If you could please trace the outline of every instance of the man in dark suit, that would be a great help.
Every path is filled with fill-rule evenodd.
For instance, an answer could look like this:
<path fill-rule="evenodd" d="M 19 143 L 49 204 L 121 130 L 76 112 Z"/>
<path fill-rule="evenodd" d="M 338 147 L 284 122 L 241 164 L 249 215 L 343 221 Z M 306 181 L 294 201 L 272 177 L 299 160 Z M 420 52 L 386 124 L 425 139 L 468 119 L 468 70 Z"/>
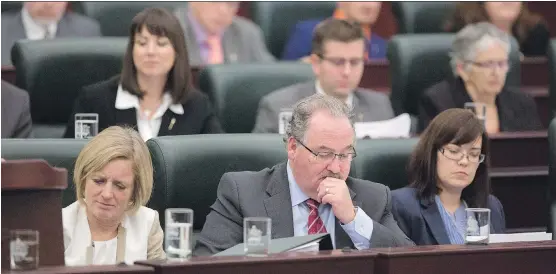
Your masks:
<path fill-rule="evenodd" d="M 37 40 L 67 37 L 82 37 L 101 36 L 100 25 L 95 20 L 66 10 L 68 2 L 24 2 L 23 7 L 18 13 L 3 13 L 1 21 L 2 25 L 1 29 L 2 33 L 2 65 L 11 65 L 11 50 L 16 41 L 23 39 Z"/>
<path fill-rule="evenodd" d="M 355 122 L 366 122 L 386 120 L 395 117 L 389 97 L 382 93 L 358 87 L 363 74 L 366 51 L 365 44 L 365 37 L 361 27 L 348 21 L 330 18 L 319 24 L 314 32 L 310 60 L 313 71 L 316 77 L 316 81 L 297 84 L 274 91 L 261 99 L 253 133 L 284 133 L 279 120 L 297 101 L 316 93 L 331 95 L 343 101 L 355 111 Z"/>
<path fill-rule="evenodd" d="M 30 105 L 29 96 L 27 92 L 16 87 L 2 80 L 1 85 L 1 103 L 2 101 L 1 110 L 2 115 L 1 126 L 1 138 L 29 138 L 32 134 L 32 123 L 30 111 Z"/>
<path fill-rule="evenodd" d="M 377 1 L 366 1 L 364 2 L 338 2 L 337 8 L 332 17 L 336 19 L 343 19 L 358 23 L 362 26 L 365 35 L 367 52 L 368 59 L 382 59 L 386 58 L 387 40 L 372 32 L 372 28 L 379 16 L 382 3 Z M 312 34 L 317 25 L 323 20 L 321 19 L 312 19 L 297 23 L 284 48 L 282 55 L 282 60 L 294 60 L 308 56 L 311 52 L 311 40 Z"/>
<path fill-rule="evenodd" d="M 333 97 L 316 94 L 299 101 L 294 108 L 287 135 L 287 143 L 288 161 L 257 172 L 234 172 L 223 174 L 217 192 L 217 199 L 213 205 L 198 240 L 195 255 L 212 254 L 225 250 L 243 241 L 243 217 L 270 217 L 272 221 L 271 238 L 278 238 L 307 235 L 326 232 L 330 234 L 335 248 L 340 249 L 346 247 L 365 249 L 376 247 L 404 246 L 413 244 L 398 227 L 391 212 L 391 197 L 389 188 L 380 184 L 348 177 L 351 161 L 356 154 L 354 145 L 355 137 L 351 111 L 344 103 Z"/>
<path fill-rule="evenodd" d="M 260 62 L 270 62 L 274 61 L 274 57 L 269 53 L 264 42 L 262 32 L 259 26 L 248 20 L 240 17 L 236 15 L 239 7 L 239 2 L 189 2 L 188 7 L 184 8 L 176 9 L 174 13 L 180 22 L 184 31 L 191 65 L 196 66 L 209 64 L 232 63 L 239 62 L 243 63 Z"/>

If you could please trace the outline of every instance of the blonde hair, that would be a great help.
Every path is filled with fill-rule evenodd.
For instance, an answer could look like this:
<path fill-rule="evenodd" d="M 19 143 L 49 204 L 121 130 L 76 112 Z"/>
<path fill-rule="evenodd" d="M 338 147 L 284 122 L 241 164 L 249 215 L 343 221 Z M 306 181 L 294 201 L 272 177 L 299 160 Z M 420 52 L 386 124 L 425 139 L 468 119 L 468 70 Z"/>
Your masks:
<path fill-rule="evenodd" d="M 151 196 L 153 185 L 153 168 L 150 154 L 147 147 L 138 132 L 130 128 L 125 128 L 117 126 L 113 126 L 106 129 L 101 132 L 87 143 L 80 153 L 76 161 L 73 177 L 76 189 L 76 196 L 78 201 L 83 204 L 86 181 L 92 174 L 101 170 L 109 163 L 114 160 L 121 159 L 131 160 L 132 168 L 134 176 L 133 191 L 130 204 L 127 211 L 132 214 L 142 206 L 146 205 Z"/>

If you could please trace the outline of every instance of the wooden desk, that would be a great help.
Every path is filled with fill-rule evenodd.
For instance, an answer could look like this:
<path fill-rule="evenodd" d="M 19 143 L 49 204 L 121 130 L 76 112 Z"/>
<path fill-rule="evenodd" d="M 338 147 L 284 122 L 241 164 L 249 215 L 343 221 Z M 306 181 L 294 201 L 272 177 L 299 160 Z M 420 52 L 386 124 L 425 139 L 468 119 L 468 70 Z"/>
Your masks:
<path fill-rule="evenodd" d="M 157 274 L 189 273 L 202 274 L 217 274 L 224 273 L 228 274 L 259 273 L 271 274 L 286 273 L 304 273 L 335 274 L 340 273 L 359 274 L 357 273 L 373 274 L 375 253 L 371 252 L 351 252 L 345 253 L 340 250 L 324 251 L 316 253 L 282 253 L 263 258 L 243 257 L 201 257 L 193 258 L 189 261 L 177 263 L 162 261 L 144 261 L 136 262 L 136 264 L 144 265 L 154 267 Z"/>
<path fill-rule="evenodd" d="M 502 202 L 506 216 L 506 224 L 508 229 L 529 230 L 541 230 L 547 226 L 548 216 L 547 198 L 548 178 L 548 144 L 547 131 L 527 132 L 503 133 L 490 136 L 490 156 L 491 170 L 490 175 L 493 194 Z"/>
<path fill-rule="evenodd" d="M 13 229 L 31 229 L 39 231 L 39 266 L 61 266 L 65 264 L 62 225 L 62 192 L 67 186 L 67 173 L 66 169 L 51 168 L 45 160 L 14 160 L 2 163 L 1 181 L 2 211 L 1 217 L 2 223 L 2 254 L 1 261 L 3 269 L 8 269 L 10 265 L 9 252 L 9 231 Z"/>
<path fill-rule="evenodd" d="M 137 274 L 142 274 L 155 273 L 153 268 L 145 266 L 134 265 L 126 266 L 87 266 L 71 267 L 67 266 L 49 267 L 42 267 L 38 269 L 30 271 L 4 271 L 1 273 L 14 274 L 75 274 L 93 274 L 114 273 Z"/>
<path fill-rule="evenodd" d="M 155 267 L 156 274 L 187 273 L 209 274 L 218 273 L 232 274 L 237 273 L 316 273 L 323 274 L 330 273 L 405 274 L 422 273 L 433 274 L 458 273 L 491 274 L 520 274 L 524 273 L 547 274 L 553 274 L 556 270 L 556 241 L 505 243 L 480 246 L 457 245 L 425 246 L 393 248 L 381 248 L 364 251 L 343 252 L 339 250 L 310 253 L 287 253 L 277 254 L 264 258 L 234 257 L 197 257 L 185 262 L 173 263 L 162 261 L 140 261 L 135 264 Z"/>
<path fill-rule="evenodd" d="M 408 248 L 396 248 L 374 249 L 373 252 L 379 253 L 376 259 L 375 274 L 399 274 L 412 273 L 443 274 L 447 273 L 454 274 L 507 274 L 520 273 L 551 274 L 556 273 L 556 241 L 541 242 L 511 243 L 492 244 L 484 246 L 453 245 L 431 246 L 423 246 Z"/>

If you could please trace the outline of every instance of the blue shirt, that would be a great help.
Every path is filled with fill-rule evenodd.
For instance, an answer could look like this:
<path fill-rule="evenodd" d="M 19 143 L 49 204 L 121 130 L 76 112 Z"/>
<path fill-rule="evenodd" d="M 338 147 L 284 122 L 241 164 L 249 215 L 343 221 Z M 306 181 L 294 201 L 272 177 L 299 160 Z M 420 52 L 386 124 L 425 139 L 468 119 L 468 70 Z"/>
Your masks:
<path fill-rule="evenodd" d="M 466 213 L 465 211 L 466 205 L 463 200 L 460 206 L 454 213 L 454 215 L 450 214 L 444 207 L 438 195 L 436 195 L 435 200 L 443 222 L 445 228 L 451 244 L 465 244 L 464 238 L 466 226 Z"/>
<path fill-rule="evenodd" d="M 309 207 L 304 203 L 309 198 L 299 187 L 296 182 L 288 161 L 287 166 L 287 173 L 292 204 L 294 232 L 294 236 L 303 236 L 308 235 L 308 219 L 310 211 Z M 373 230 L 373 220 L 361 209 L 356 206 L 356 216 L 350 223 L 342 225 L 341 226 L 350 238 L 357 250 L 368 249 L 370 245 L 370 240 Z M 334 249 L 336 248 L 335 235 L 335 223 L 336 219 L 333 213 L 331 205 L 327 204 L 326 205 L 320 204 L 318 210 L 319 216 L 323 222 L 329 235 L 330 234 Z"/>

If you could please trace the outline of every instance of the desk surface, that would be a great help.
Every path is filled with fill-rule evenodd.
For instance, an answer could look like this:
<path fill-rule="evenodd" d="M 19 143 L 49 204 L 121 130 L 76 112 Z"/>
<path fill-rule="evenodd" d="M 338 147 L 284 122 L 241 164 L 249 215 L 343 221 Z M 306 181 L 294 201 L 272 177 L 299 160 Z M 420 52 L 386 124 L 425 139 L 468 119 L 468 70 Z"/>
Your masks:
<path fill-rule="evenodd" d="M 153 268 L 144 266 L 134 265 L 129 266 L 87 266 L 71 267 L 67 266 L 49 267 L 42 267 L 38 269 L 34 270 L 26 271 L 2 271 L 2 273 L 13 274 L 19 274 L 23 273 L 28 274 L 61 274 L 78 273 L 85 274 L 118 273 L 134 274 L 145 273 L 155 273 Z"/>
<path fill-rule="evenodd" d="M 199 273 L 203 274 L 222 273 L 263 273 L 267 274 L 276 273 L 365 273 L 386 274 L 425 273 L 429 274 L 452 273 L 507 274 L 520 273 L 551 274 L 556 273 L 556 241 L 503 243 L 480 246 L 453 245 L 408 247 L 396 248 L 380 248 L 367 251 L 358 251 L 344 252 L 340 250 L 303 253 L 289 253 L 277 254 L 262 258 L 240 257 L 197 257 L 184 262 L 146 261 L 135 262 L 138 264 L 151 266 L 155 268 L 156 273 L 164 274 L 173 273 Z"/>
<path fill-rule="evenodd" d="M 185 262 L 149 261 L 145 261 L 135 262 L 137 264 L 155 267 L 155 272 L 160 274 L 179 273 L 211 274 L 222 273 L 231 274 L 236 273 L 263 273 L 267 274 L 278 273 L 306 273 L 333 274 L 345 272 L 348 269 L 350 274 L 362 273 L 372 274 L 374 267 L 374 258 L 378 255 L 373 252 L 351 252 L 345 253 L 340 250 L 331 251 L 275 254 L 268 257 L 197 257 Z"/>

